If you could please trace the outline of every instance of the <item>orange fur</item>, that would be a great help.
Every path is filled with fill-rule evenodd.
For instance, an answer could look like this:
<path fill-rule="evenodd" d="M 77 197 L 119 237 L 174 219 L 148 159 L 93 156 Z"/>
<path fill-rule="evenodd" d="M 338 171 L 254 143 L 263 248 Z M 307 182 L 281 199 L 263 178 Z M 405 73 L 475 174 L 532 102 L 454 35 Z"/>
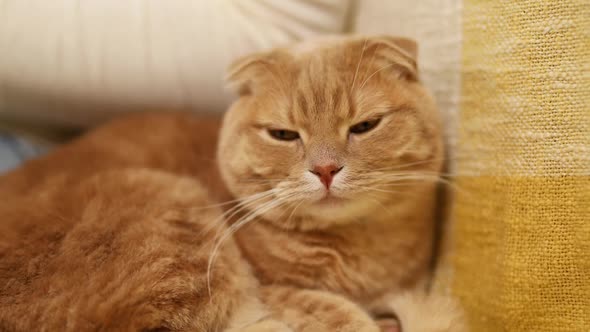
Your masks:
<path fill-rule="evenodd" d="M 405 290 L 418 289 L 427 277 L 432 254 L 435 190 L 443 155 L 440 124 L 434 103 L 418 80 L 414 44 L 408 40 L 376 37 L 333 39 L 319 45 L 301 45 L 249 56 L 233 64 L 228 77 L 242 96 L 225 115 L 218 145 L 219 120 L 182 114 L 155 114 L 131 117 L 111 123 L 50 154 L 0 178 L 0 308 L 0 330 L 19 331 L 39 330 L 310 331 L 377 331 L 394 328 L 375 322 L 385 315 L 398 315 L 404 331 L 460 331 L 458 311 L 443 301 L 405 301 L 395 296 Z M 329 200 L 322 200 L 327 191 L 310 169 L 330 162 L 343 167 L 331 183 Z M 349 134 L 348 129 L 357 122 L 381 118 L 376 128 L 364 134 Z M 416 324 L 419 311 L 430 312 L 434 306 L 440 309 L 439 324 Z M 299 132 L 299 140 L 279 141 L 268 135 L 268 129 L 284 129 Z M 235 198 L 235 205 L 215 204 Z"/>

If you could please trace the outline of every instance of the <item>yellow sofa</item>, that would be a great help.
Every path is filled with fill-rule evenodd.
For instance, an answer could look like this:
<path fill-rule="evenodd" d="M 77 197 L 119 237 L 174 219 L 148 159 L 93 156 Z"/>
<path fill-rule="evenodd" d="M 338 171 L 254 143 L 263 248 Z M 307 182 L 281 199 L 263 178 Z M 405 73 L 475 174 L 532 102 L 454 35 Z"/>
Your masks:
<path fill-rule="evenodd" d="M 451 172 L 456 179 L 447 253 L 438 276 L 438 288 L 456 294 L 462 301 L 473 331 L 590 331 L 590 111 L 588 104 L 590 93 L 590 2 L 582 0 L 494 1 L 431 1 L 409 2 L 361 1 L 355 31 L 376 33 L 381 30 L 412 35 L 421 42 L 424 79 L 435 93 L 447 120 L 449 145 L 452 149 Z"/>

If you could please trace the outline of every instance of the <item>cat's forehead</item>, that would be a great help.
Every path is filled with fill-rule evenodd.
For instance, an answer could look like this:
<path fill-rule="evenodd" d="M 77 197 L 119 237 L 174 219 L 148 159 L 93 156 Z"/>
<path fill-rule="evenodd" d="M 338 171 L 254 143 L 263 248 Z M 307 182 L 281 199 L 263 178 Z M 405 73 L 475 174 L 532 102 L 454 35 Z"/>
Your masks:
<path fill-rule="evenodd" d="M 336 61 L 339 59 L 322 56 L 310 56 L 300 62 L 296 75 L 291 76 L 291 87 L 287 90 L 290 98 L 289 113 L 290 121 L 299 124 L 311 122 L 311 124 L 333 124 L 349 120 L 353 120 L 375 108 L 386 107 L 389 102 L 382 89 L 374 84 L 368 84 L 366 69 L 357 71 L 350 68 L 352 66 Z M 392 88 L 389 83 L 387 88 Z"/>
<path fill-rule="evenodd" d="M 344 85 L 340 84 L 324 84 L 308 81 L 307 82 L 298 84 L 296 88 L 292 90 L 291 101 L 291 106 L 289 109 L 289 120 L 297 125 L 309 127 L 327 124 L 336 124 L 349 118 L 354 116 L 355 108 L 351 101 L 349 93 Z"/>

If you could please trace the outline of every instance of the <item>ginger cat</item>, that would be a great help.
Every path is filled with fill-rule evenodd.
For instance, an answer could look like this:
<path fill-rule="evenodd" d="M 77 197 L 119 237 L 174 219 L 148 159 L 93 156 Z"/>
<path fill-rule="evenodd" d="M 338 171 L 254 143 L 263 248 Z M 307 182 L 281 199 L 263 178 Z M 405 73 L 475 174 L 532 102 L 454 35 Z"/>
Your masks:
<path fill-rule="evenodd" d="M 443 159 L 441 126 L 435 105 L 417 78 L 415 43 L 405 39 L 385 37 L 331 39 L 255 54 L 239 60 L 230 69 L 229 79 L 241 96 L 225 115 L 222 126 L 217 119 L 184 114 L 151 114 L 124 118 L 100 128 L 71 143 L 0 178 L 0 331 L 329 331 L 397 331 L 400 327 L 404 332 L 465 331 L 459 308 L 448 298 L 422 295 L 421 285 L 427 278 L 432 254 L 435 190 Z"/>

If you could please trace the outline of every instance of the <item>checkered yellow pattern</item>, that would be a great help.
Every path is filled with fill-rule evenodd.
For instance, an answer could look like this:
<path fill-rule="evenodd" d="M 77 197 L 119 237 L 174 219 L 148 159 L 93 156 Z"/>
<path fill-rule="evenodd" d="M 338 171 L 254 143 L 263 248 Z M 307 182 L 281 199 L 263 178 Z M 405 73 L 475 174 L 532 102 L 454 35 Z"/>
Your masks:
<path fill-rule="evenodd" d="M 589 77 L 590 45 L 589 41 L 590 2 L 585 0 L 491 1 L 466 0 L 464 4 L 463 21 L 462 90 L 456 165 L 458 191 L 453 212 L 452 289 L 463 301 L 473 331 L 590 331 L 590 112 L 588 105 L 590 90 Z"/>

